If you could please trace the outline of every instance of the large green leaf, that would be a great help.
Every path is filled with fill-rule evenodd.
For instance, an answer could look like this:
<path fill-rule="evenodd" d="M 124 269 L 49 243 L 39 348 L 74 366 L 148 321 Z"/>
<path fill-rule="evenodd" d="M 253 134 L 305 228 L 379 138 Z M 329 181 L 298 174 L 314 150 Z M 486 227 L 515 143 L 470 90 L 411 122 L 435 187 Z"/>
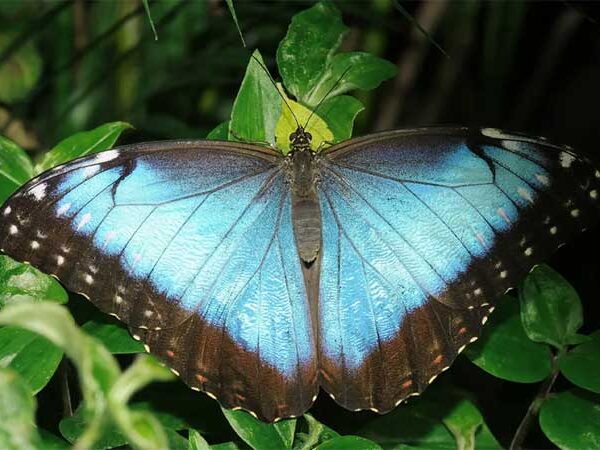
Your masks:
<path fill-rule="evenodd" d="M 481 338 L 475 343 L 468 347 L 465 353 L 468 358 L 479 367 L 497 377 L 515 382 L 530 383 L 538 382 L 546 378 L 551 373 L 551 355 L 550 350 L 547 346 L 531 341 L 525 333 L 519 313 L 519 305 L 515 298 L 506 296 L 501 299 L 496 311 L 491 315 L 489 323 L 483 330 Z"/>
<path fill-rule="evenodd" d="M 339 142 L 350 139 L 352 135 L 354 121 L 356 117 L 364 108 L 361 102 L 352 96 L 338 96 L 330 98 L 321 104 L 318 110 L 318 115 L 322 118 L 333 135 L 333 142 Z"/>
<path fill-rule="evenodd" d="M 240 410 L 235 410 L 222 409 L 223 412 L 229 423 L 242 440 L 255 450 L 260 450 L 268 448 L 287 449 L 291 449 L 293 444 L 293 440 L 296 423 L 296 419 L 283 420 L 273 424 L 265 423 L 255 418 L 248 413 Z"/>
<path fill-rule="evenodd" d="M 0 204 L 4 202 L 9 196 L 28 180 L 33 177 L 34 173 L 32 162 L 28 155 L 17 144 L 6 138 L 0 135 Z"/>
<path fill-rule="evenodd" d="M 563 375 L 576 385 L 594 392 L 600 394 L 600 330 L 590 335 L 590 340 L 579 345 L 570 351 L 561 358 L 559 362 L 560 369 Z"/>
<path fill-rule="evenodd" d="M 31 91 L 38 81 L 42 70 L 42 60 L 33 43 L 29 42 L 20 46 L 8 56 L 8 59 L 0 61 L 0 102 L 11 103 L 25 98 Z M 0 35 L 0 54 L 4 53 L 8 46 L 12 44 L 16 34 L 3 32 Z"/>
<path fill-rule="evenodd" d="M 562 349 L 567 345 L 579 342 L 581 338 L 576 334 L 583 322 L 583 317 L 581 301 L 573 287 L 556 272 L 546 265 L 539 265 L 526 278 L 519 292 L 519 297 L 521 304 L 521 316 L 525 331 L 531 340 L 549 344 Z"/>
<path fill-rule="evenodd" d="M 294 16 L 285 37 L 280 43 L 277 52 L 277 63 L 286 89 L 294 95 L 300 101 L 305 102 L 308 95 L 322 78 L 330 59 L 339 46 L 347 28 L 343 23 L 339 11 L 332 3 L 321 2 L 308 9 Z"/>
<path fill-rule="evenodd" d="M 26 383 L 21 379 L 17 373 L 9 369 L 3 368 L 0 371 L 0 447 L 4 450 L 34 450 L 39 448 L 39 436 L 34 424 L 34 416 L 36 404 Z"/>
<path fill-rule="evenodd" d="M 65 304 L 68 300 L 68 295 L 59 283 L 53 278 L 44 274 L 31 266 L 26 264 L 19 263 L 6 256 L 0 255 L 0 308 L 12 303 L 27 301 L 47 301 L 60 304 Z"/>
<path fill-rule="evenodd" d="M 35 167 L 35 172 L 39 173 L 58 165 L 82 156 L 111 149 L 124 130 L 131 128 L 130 124 L 123 122 L 112 122 L 100 126 L 92 130 L 77 133 L 65 139 L 44 155 L 40 161 Z"/>
<path fill-rule="evenodd" d="M 57 347 L 41 336 L 23 329 L 9 326 L 0 328 L 0 367 L 9 367 L 18 373 L 34 394 L 38 392 L 49 382 L 56 370 L 64 353 Z"/>
<path fill-rule="evenodd" d="M 541 407 L 539 419 L 540 425 L 543 431 L 550 440 L 562 450 L 600 449 L 600 396 L 588 392 L 577 390 L 573 390 L 560 393 L 546 400 Z"/>
<path fill-rule="evenodd" d="M 281 98 L 274 83 L 267 72 L 260 53 L 256 50 L 252 56 L 247 67 L 246 72 L 233 106 L 229 128 L 229 140 L 239 140 L 247 142 L 268 143 L 275 145 L 275 130 L 281 111 Z"/>
<path fill-rule="evenodd" d="M 343 94 L 356 89 L 369 90 L 376 88 L 382 81 L 394 77 L 397 71 L 396 66 L 390 62 L 365 52 L 353 52 L 333 55 L 317 84 L 305 98 L 305 103 L 313 107 L 326 98 Z"/>

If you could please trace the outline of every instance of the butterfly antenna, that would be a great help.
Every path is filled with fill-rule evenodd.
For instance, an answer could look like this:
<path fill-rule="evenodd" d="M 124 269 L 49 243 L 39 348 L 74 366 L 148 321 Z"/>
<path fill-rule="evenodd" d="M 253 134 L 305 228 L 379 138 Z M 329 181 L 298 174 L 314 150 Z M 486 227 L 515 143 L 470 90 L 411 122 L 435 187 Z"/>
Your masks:
<path fill-rule="evenodd" d="M 311 112 L 303 128 L 306 129 L 311 119 L 318 109 L 322 104 L 339 84 L 345 75 L 350 71 L 351 67 L 352 66 L 348 66 L 341 75 L 338 79 L 327 92 L 318 103 L 314 109 Z"/>
<path fill-rule="evenodd" d="M 262 68 L 269 78 L 286 106 L 289 110 L 298 128 L 301 126 L 298 120 L 291 107 L 287 101 L 285 97 L 280 91 L 275 81 L 272 77 L 267 67 L 253 54 L 251 54 L 252 59 Z"/>

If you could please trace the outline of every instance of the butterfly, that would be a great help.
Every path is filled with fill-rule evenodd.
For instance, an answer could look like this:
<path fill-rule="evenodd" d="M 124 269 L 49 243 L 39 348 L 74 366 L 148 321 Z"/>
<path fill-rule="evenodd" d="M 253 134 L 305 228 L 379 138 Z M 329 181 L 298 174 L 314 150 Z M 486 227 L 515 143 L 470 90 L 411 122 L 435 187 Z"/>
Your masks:
<path fill-rule="evenodd" d="M 245 409 L 265 422 L 297 416 L 309 409 L 321 387 L 345 408 L 386 413 L 410 395 L 418 394 L 451 363 L 467 344 L 475 340 L 499 297 L 571 236 L 598 221 L 599 174 L 590 161 L 566 147 L 494 129 L 428 128 L 386 132 L 346 141 L 316 152 L 311 150 L 311 134 L 300 126 L 290 137 L 292 151 L 286 157 L 268 147 L 237 142 L 181 141 L 138 144 L 106 151 L 59 166 L 30 181 L 11 197 L 0 210 L 0 249 L 15 259 L 25 261 L 60 279 L 69 290 L 83 294 L 102 310 L 126 323 L 134 336 L 190 386 L 217 399 L 224 407 Z"/>

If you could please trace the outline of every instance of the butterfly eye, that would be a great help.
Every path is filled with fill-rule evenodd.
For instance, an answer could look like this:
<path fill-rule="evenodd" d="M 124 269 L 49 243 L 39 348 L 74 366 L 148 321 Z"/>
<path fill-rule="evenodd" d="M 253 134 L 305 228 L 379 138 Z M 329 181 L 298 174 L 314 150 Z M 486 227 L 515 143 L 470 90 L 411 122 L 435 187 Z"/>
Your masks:
<path fill-rule="evenodd" d="M 289 135 L 289 140 L 293 142 L 295 140 L 297 136 L 296 132 L 294 132 Z"/>
<path fill-rule="evenodd" d="M 308 140 L 311 140 L 312 138 L 312 137 L 311 133 L 307 132 L 306 131 L 305 135 Z"/>

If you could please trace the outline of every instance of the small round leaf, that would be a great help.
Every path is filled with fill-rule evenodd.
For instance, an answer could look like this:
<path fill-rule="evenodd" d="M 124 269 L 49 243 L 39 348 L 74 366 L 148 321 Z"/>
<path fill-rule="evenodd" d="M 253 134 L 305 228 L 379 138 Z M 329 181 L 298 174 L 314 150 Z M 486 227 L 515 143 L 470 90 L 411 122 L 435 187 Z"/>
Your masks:
<path fill-rule="evenodd" d="M 579 345 L 565 355 L 559 362 L 559 366 L 563 375 L 576 385 L 580 387 L 594 392 L 600 394 L 600 331 L 597 331 L 590 336 L 590 340 Z"/>
<path fill-rule="evenodd" d="M 559 349 L 578 341 L 577 331 L 582 325 L 583 319 L 581 302 L 578 295 L 574 289 L 562 276 L 546 265 L 539 265 L 526 278 L 519 292 L 519 297 L 521 304 L 521 317 L 525 331 L 531 340 L 552 345 Z"/>
<path fill-rule="evenodd" d="M 525 333 L 519 314 L 518 302 L 513 297 L 505 296 L 500 302 L 496 310 L 490 317 L 490 323 L 484 328 L 482 336 L 476 343 L 467 348 L 466 355 L 470 360 L 482 369 L 496 377 L 515 382 L 528 383 L 538 382 L 546 378 L 551 372 L 551 355 L 550 350 L 547 346 L 531 341 Z"/>
<path fill-rule="evenodd" d="M 577 390 L 572 390 L 555 395 L 544 402 L 541 409 L 539 419 L 542 430 L 553 443 L 563 450 L 600 449 L 600 396 L 588 392 Z"/>

